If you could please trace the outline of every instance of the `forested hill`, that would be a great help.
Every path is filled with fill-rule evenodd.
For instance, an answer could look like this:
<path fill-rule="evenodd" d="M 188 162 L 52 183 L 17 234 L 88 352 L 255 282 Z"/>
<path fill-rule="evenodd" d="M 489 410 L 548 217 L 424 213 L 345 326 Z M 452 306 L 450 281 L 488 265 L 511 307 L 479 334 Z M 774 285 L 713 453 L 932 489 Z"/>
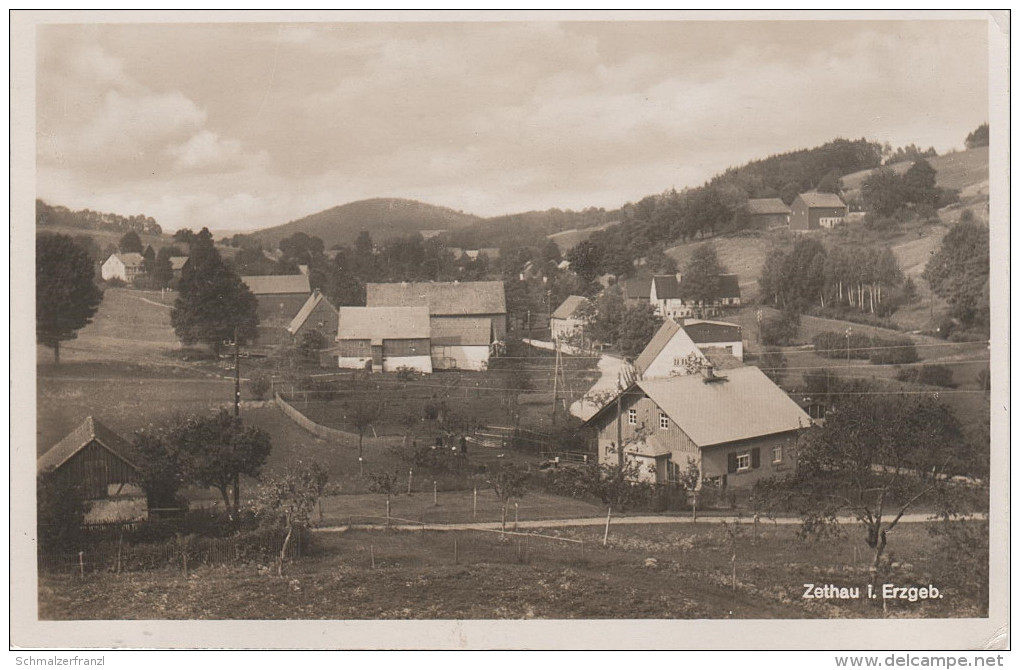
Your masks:
<path fill-rule="evenodd" d="M 554 209 L 505 215 L 482 220 L 459 230 L 452 231 L 444 236 L 444 241 L 451 246 L 466 248 L 497 247 L 541 246 L 547 236 L 572 229 L 586 229 L 602 226 L 619 218 L 619 210 L 608 211 L 602 208 L 591 207 L 580 211 Z"/>
<path fill-rule="evenodd" d="M 154 218 L 141 214 L 128 216 L 85 209 L 75 211 L 63 206 L 52 206 L 40 199 L 36 199 L 36 222 L 37 228 L 53 227 L 70 228 L 85 230 L 124 233 L 131 231 L 153 235 L 160 235 L 163 231 Z"/>
<path fill-rule="evenodd" d="M 376 198 L 353 202 L 325 210 L 285 224 L 252 232 L 250 237 L 260 240 L 266 248 L 275 247 L 281 239 L 299 232 L 322 239 L 327 249 L 336 244 L 353 244 L 361 230 L 369 230 L 375 240 L 380 240 L 415 233 L 425 230 L 448 230 L 461 228 L 479 221 L 479 217 L 448 208 L 431 205 L 413 200 L 393 198 Z"/>

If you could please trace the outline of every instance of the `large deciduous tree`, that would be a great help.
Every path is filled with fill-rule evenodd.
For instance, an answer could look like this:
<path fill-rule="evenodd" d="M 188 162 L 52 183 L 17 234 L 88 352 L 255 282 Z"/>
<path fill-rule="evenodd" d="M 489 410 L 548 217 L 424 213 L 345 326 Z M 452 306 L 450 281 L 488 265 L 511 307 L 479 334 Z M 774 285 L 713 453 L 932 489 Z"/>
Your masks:
<path fill-rule="evenodd" d="M 119 250 L 123 253 L 130 253 L 132 252 L 141 254 L 143 251 L 143 245 L 140 237 L 133 229 L 124 234 L 120 239 L 118 244 Z"/>
<path fill-rule="evenodd" d="M 709 304 L 718 294 L 720 283 L 720 275 L 724 273 L 724 269 L 719 260 L 714 246 L 710 243 L 704 243 L 695 248 L 683 269 L 682 276 L 682 288 L 685 300 L 689 301 L 693 300 L 701 304 Z"/>
<path fill-rule="evenodd" d="M 103 294 L 94 281 L 95 274 L 93 258 L 69 237 L 64 235 L 45 233 L 37 236 L 36 245 L 36 326 L 37 342 L 53 349 L 55 362 L 60 363 L 60 342 L 76 338 L 78 330 L 90 323 L 102 300 Z"/>
<path fill-rule="evenodd" d="M 208 230 L 204 229 L 191 240 L 190 260 L 183 270 L 179 288 L 180 294 L 171 312 L 171 322 L 178 336 L 184 344 L 206 343 L 218 354 L 223 342 L 237 337 L 240 342 L 250 342 L 255 336 L 258 323 L 256 298 L 233 270 L 226 265 L 214 247 Z"/>
<path fill-rule="evenodd" d="M 934 291 L 949 302 L 954 316 L 967 325 L 987 329 L 989 321 L 989 235 L 986 227 L 972 222 L 962 222 L 954 225 L 942 240 L 941 246 L 928 263 L 922 276 L 928 281 Z"/>

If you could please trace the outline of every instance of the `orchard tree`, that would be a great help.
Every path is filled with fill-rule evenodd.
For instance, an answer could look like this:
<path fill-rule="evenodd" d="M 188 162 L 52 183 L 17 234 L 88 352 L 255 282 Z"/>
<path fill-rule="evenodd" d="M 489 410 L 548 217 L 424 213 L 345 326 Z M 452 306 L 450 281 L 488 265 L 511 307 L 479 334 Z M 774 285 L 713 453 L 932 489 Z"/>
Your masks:
<path fill-rule="evenodd" d="M 95 273 L 93 258 L 69 237 L 64 235 L 45 233 L 37 236 L 36 243 L 36 326 L 37 342 L 53 349 L 55 363 L 60 363 L 60 342 L 77 338 L 77 331 L 90 324 L 104 295 L 94 282 Z"/>
<path fill-rule="evenodd" d="M 312 524 L 312 515 L 325 491 L 329 478 L 329 473 L 320 463 L 312 462 L 310 466 L 288 471 L 271 477 L 262 483 L 256 501 L 256 509 L 261 516 L 278 519 L 287 530 L 280 552 L 278 566 L 278 575 L 282 576 L 285 557 L 295 531 L 301 533 Z"/>
<path fill-rule="evenodd" d="M 619 348 L 625 356 L 635 357 L 639 355 L 663 323 L 663 319 L 655 311 L 654 307 L 648 303 L 642 303 L 625 308 L 619 328 L 618 343 Z"/>
<path fill-rule="evenodd" d="M 255 338 L 258 322 L 256 298 L 236 273 L 225 264 L 214 247 L 208 229 L 204 229 L 192 238 L 190 260 L 183 270 L 179 288 L 180 293 L 171 312 L 171 322 L 178 336 L 184 344 L 206 343 L 218 354 L 223 342 L 233 340 L 236 335 L 240 342 L 250 342 Z"/>
<path fill-rule="evenodd" d="M 358 434 L 358 452 L 359 460 L 363 455 L 363 440 L 365 432 L 374 424 L 378 421 L 382 414 L 382 406 L 378 401 L 366 399 L 358 399 L 348 404 L 346 408 L 347 412 L 347 419 L 355 428 Z"/>
<path fill-rule="evenodd" d="M 710 243 L 704 243 L 695 248 L 690 258 L 683 268 L 681 285 L 685 300 L 692 300 L 702 304 L 709 304 L 718 294 L 720 283 L 720 275 L 724 273 L 724 269 L 719 261 L 714 245 Z"/>
<path fill-rule="evenodd" d="M 803 434 L 797 447 L 798 459 L 796 474 L 785 480 L 770 480 L 757 488 L 756 495 L 765 494 L 765 498 L 785 497 L 802 510 L 802 534 L 815 535 L 839 532 L 839 516 L 850 514 L 860 525 L 865 543 L 871 548 L 877 577 L 890 534 L 909 511 L 937 500 L 940 492 L 965 465 L 960 454 L 961 431 L 958 422 L 948 408 L 930 396 L 872 396 L 847 395 L 827 416 L 824 427 L 813 427 Z"/>
<path fill-rule="evenodd" d="M 510 502 L 523 498 L 526 492 L 527 474 L 523 469 L 511 462 L 500 466 L 491 476 L 490 483 L 501 504 L 501 530 L 506 531 L 507 512 Z"/>

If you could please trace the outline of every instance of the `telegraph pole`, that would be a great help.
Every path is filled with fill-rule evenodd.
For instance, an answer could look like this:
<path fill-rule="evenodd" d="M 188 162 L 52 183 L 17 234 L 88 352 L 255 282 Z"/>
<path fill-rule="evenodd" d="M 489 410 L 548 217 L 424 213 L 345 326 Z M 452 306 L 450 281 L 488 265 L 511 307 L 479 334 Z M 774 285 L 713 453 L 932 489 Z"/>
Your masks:
<path fill-rule="evenodd" d="M 558 340 L 553 341 L 556 354 L 555 360 L 554 373 L 553 401 L 552 406 L 552 425 L 555 426 L 556 420 L 556 407 L 558 400 L 558 386 L 561 355 Z"/>
<path fill-rule="evenodd" d="M 235 370 L 235 384 L 234 413 L 235 417 L 239 417 L 240 413 L 240 399 L 241 395 L 240 390 L 239 353 L 238 329 L 235 324 L 233 338 L 234 336 Z"/>

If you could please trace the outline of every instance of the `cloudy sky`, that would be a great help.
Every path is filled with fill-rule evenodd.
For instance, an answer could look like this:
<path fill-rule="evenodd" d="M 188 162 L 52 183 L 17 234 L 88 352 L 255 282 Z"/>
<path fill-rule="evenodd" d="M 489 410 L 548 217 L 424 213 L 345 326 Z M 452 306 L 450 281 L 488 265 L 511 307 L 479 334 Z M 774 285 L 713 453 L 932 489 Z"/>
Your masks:
<path fill-rule="evenodd" d="M 37 31 L 37 195 L 56 205 L 153 216 L 166 228 L 252 229 L 281 223 L 339 204 L 370 197 L 408 197 L 485 216 L 543 208 L 614 207 L 667 188 L 700 184 L 724 168 L 781 151 L 814 146 L 839 136 L 935 147 L 939 152 L 962 147 L 965 135 L 988 118 L 987 27 L 983 22 L 679 22 L 49 25 Z"/>

